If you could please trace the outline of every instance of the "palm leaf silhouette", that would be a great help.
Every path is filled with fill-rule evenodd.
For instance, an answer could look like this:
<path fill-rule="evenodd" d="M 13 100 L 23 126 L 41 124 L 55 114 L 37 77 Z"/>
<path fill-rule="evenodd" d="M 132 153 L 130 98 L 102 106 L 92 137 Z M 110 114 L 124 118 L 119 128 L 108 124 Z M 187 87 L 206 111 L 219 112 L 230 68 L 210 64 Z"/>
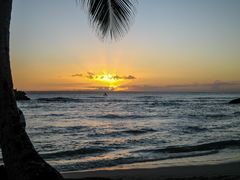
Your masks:
<path fill-rule="evenodd" d="M 137 0 L 80 0 L 84 8 L 86 8 L 88 13 L 89 13 L 89 19 L 92 26 L 93 26 L 97 33 L 100 37 L 102 39 L 109 37 L 112 39 L 118 39 L 118 38 L 123 36 L 128 31 L 133 18 L 135 15 L 135 6 L 137 2 Z"/>

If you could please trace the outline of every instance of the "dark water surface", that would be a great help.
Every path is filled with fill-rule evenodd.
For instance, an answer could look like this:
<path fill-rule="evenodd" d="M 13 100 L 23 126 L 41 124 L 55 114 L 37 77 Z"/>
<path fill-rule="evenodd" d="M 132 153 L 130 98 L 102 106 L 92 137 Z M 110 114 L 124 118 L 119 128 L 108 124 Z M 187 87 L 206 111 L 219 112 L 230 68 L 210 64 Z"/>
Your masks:
<path fill-rule="evenodd" d="M 103 167 L 108 167 L 123 164 L 129 164 L 139 162 L 169 160 L 173 163 L 177 164 L 180 160 L 190 163 L 210 163 L 240 160 L 240 105 L 228 105 L 229 101 L 240 96 L 240 94 L 234 94 L 178 93 L 110 93 L 108 97 L 103 97 L 102 93 L 92 93 L 88 94 L 72 93 L 60 93 L 56 94 L 44 93 L 34 94 L 28 94 L 33 100 L 17 103 L 25 115 L 27 123 L 27 130 L 36 148 L 47 161 L 61 171 L 80 170 Z"/>

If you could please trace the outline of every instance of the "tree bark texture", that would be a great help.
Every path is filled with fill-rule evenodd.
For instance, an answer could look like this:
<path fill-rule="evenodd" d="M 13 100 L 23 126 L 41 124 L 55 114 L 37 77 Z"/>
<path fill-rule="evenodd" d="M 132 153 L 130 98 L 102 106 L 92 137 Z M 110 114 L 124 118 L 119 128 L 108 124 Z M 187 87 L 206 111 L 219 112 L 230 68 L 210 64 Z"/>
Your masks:
<path fill-rule="evenodd" d="M 10 64 L 9 47 L 10 21 L 11 17 L 12 5 L 12 0 L 0 0 L 0 144 L 2 151 L 3 159 L 8 178 L 12 180 L 46 180 L 44 179 L 58 180 L 63 179 L 61 175 L 41 158 L 34 148 L 25 130 L 20 123 L 20 117 L 17 110 L 17 106 L 13 91 L 13 87 Z"/>

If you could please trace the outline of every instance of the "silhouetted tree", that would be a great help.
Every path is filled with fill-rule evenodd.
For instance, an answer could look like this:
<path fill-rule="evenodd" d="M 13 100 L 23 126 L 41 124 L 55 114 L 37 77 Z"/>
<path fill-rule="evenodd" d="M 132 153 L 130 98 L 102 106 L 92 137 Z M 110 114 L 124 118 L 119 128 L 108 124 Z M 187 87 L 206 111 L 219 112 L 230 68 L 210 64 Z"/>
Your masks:
<path fill-rule="evenodd" d="M 9 44 L 9 34 L 12 5 L 12 0 L 0 0 L 0 147 L 1 145 L 3 159 L 8 178 L 12 180 L 43 180 L 48 179 L 55 180 L 62 179 L 62 176 L 52 167 L 41 158 L 34 148 L 25 130 L 20 123 L 20 116 L 18 112 L 16 101 L 14 95 L 12 78 L 10 65 Z M 103 39 L 106 37 L 110 37 L 112 39 L 116 39 L 129 30 L 130 21 L 134 14 L 134 8 L 135 0 L 77 0 L 77 2 L 81 3 L 86 9 L 89 14 L 89 18 L 91 25 L 95 28 L 98 35 Z"/>

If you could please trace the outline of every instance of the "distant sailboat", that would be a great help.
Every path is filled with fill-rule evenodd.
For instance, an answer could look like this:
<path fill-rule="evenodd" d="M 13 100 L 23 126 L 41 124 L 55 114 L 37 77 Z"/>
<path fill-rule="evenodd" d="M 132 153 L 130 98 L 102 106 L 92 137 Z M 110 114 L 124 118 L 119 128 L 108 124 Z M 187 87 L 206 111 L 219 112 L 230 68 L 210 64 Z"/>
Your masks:
<path fill-rule="evenodd" d="M 108 95 L 105 91 L 103 95 L 103 96 L 107 97 Z"/>

